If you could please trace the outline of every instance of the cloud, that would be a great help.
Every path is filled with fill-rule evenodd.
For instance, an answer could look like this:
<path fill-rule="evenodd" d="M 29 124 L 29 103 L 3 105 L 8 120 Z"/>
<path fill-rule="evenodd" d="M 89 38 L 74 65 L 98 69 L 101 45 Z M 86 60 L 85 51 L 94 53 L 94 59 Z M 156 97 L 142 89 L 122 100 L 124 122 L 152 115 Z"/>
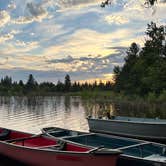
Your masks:
<path fill-rule="evenodd" d="M 125 54 L 120 52 L 119 53 L 113 54 L 103 57 L 99 55 L 95 57 L 91 55 L 85 56 L 86 57 L 75 58 L 71 56 L 65 57 L 67 58 L 57 59 L 47 60 L 48 64 L 54 66 L 55 71 L 56 70 L 63 71 L 78 72 L 84 71 L 90 73 L 88 72 L 94 73 L 98 73 L 96 72 L 102 73 L 103 71 L 110 70 L 111 73 L 115 64 L 117 64 L 121 65 L 123 62 L 123 58 L 121 58 L 125 56 Z"/>
<path fill-rule="evenodd" d="M 27 3 L 26 8 L 29 12 L 29 14 L 33 17 L 37 18 L 38 19 L 42 19 L 46 17 L 47 15 L 47 13 L 41 5 L 42 4 L 37 4 L 30 2 L 32 3 Z"/>
<path fill-rule="evenodd" d="M 4 58 L 1 58 L 0 61 L 0 66 L 6 65 L 8 62 L 8 57 Z"/>
<path fill-rule="evenodd" d="M 4 43 L 6 41 L 10 40 L 14 38 L 14 35 L 19 33 L 19 31 L 13 30 L 11 32 L 0 36 L 0 43 Z"/>
<path fill-rule="evenodd" d="M 48 41 L 55 37 L 56 36 L 61 35 L 67 32 L 69 32 L 67 31 L 71 28 L 67 28 L 67 30 L 64 30 L 64 29 L 63 25 L 59 25 L 59 24 L 52 23 L 52 20 L 49 21 L 45 22 L 43 22 L 39 25 L 41 26 L 37 26 L 33 27 L 33 34 L 34 32 L 33 36 L 39 36 L 42 41 L 42 38 L 45 42 L 46 40 Z M 43 43 L 46 44 L 46 42 Z"/>
<path fill-rule="evenodd" d="M 14 20 L 13 19 L 13 23 L 18 24 L 28 24 L 34 22 L 34 21 L 41 22 L 43 19 L 50 18 L 50 17 L 47 11 L 43 6 L 46 2 L 47 1 L 43 1 L 43 3 L 38 3 L 30 2 L 26 4 L 25 11 L 26 15 L 25 16 L 21 16 L 18 18 Z"/>
<path fill-rule="evenodd" d="M 12 10 L 16 9 L 16 5 L 12 0 L 11 3 L 8 4 L 7 8 L 8 10 Z"/>
<path fill-rule="evenodd" d="M 45 67 L 47 66 L 49 70 L 63 71 L 78 72 L 85 71 L 83 72 L 93 73 L 97 74 L 97 72 L 106 73 L 109 71 L 111 73 L 114 66 L 117 65 L 122 65 L 126 50 L 132 42 L 137 41 L 139 38 L 134 34 L 138 31 L 135 29 L 129 29 L 125 28 L 123 29 L 118 29 L 109 33 L 102 33 L 92 30 L 86 29 L 82 29 L 77 31 L 69 36 L 67 40 L 60 44 L 53 45 L 45 49 L 42 54 L 46 62 Z"/>
<path fill-rule="evenodd" d="M 18 24 L 28 24 L 33 22 L 34 20 L 34 18 L 32 17 L 21 17 L 23 16 L 19 17 L 19 18 L 12 21 L 13 23 Z"/>
<path fill-rule="evenodd" d="M 16 58 L 11 56 L 10 60 L 6 66 L 0 67 L 0 73 L 2 70 L 6 72 L 10 70 L 11 75 L 14 75 L 14 79 L 15 79 L 19 77 L 23 79 L 23 78 L 27 77 L 28 73 L 33 73 L 38 80 L 43 80 L 41 81 L 47 80 L 55 82 L 59 80 L 63 80 L 66 73 L 70 74 L 72 78 L 72 80 L 90 80 L 92 81 L 97 79 L 111 80 L 111 74 L 114 67 L 114 65 L 121 65 L 123 62 L 124 55 L 120 54 L 122 53 L 116 53 L 118 54 L 109 55 L 105 57 L 99 56 L 94 57 L 90 55 L 85 57 L 75 58 L 71 56 L 66 57 L 68 58 L 58 59 L 53 59 L 46 62 L 44 62 L 40 67 L 39 63 L 39 61 L 41 65 L 42 57 L 32 56 L 21 57 L 21 56 Z M 13 65 L 12 63 L 12 62 L 15 58 L 15 62 Z M 1 75 L 3 75 L 2 72 Z"/>
<path fill-rule="evenodd" d="M 111 73 L 114 66 L 115 65 L 120 65 L 124 62 L 123 61 L 124 54 L 121 54 L 121 52 L 103 57 L 100 55 L 96 56 L 90 55 L 82 57 L 75 57 L 69 56 L 65 58 L 59 59 L 47 59 L 42 56 L 37 56 L 29 54 L 20 49 L 8 48 L 8 50 L 10 49 L 11 50 L 13 54 L 10 53 L 10 51 L 4 55 L 2 51 L 1 54 L 10 58 L 6 65 L 3 65 L 3 69 L 11 69 L 11 70 L 18 67 L 23 68 L 26 70 L 34 70 L 38 71 L 39 70 L 43 71 L 66 72 L 70 72 L 74 74 L 85 72 L 85 73 L 89 73 L 90 76 L 94 76 L 93 74 L 97 75 L 102 74 L 108 73 L 109 72 Z M 19 42 L 21 43 L 17 43 L 17 45 L 22 46 L 22 44 L 25 49 L 27 48 L 25 43 L 23 42 L 24 43 Z"/>
<path fill-rule="evenodd" d="M 18 40 L 14 40 L 9 43 L 7 43 L 6 42 L 5 47 L 1 48 L 0 53 L 1 51 L 1 55 L 12 56 L 18 56 L 16 57 L 20 56 L 25 57 L 23 56 L 28 56 L 27 54 L 33 50 L 39 47 L 40 46 L 38 42 L 35 41 L 31 42 L 26 42 Z M 5 38 L 1 38 L 6 41 L 7 40 L 13 39 L 14 35 L 10 33 L 7 36 L 6 34 L 6 38 L 4 37 Z M 13 63 L 15 60 L 17 59 L 13 59 Z"/>
<path fill-rule="evenodd" d="M 77 8 L 85 7 L 91 5 L 100 4 L 101 2 L 101 0 L 58 0 L 57 3 L 58 6 L 62 9 L 68 8 L 79 7 Z"/>
<path fill-rule="evenodd" d="M 105 17 L 106 22 L 110 24 L 117 24 L 117 25 L 129 23 L 129 19 L 125 18 L 124 16 L 118 15 L 109 15 Z"/>
<path fill-rule="evenodd" d="M 25 50 L 24 48 L 24 52 L 27 52 L 27 50 L 30 51 L 31 50 L 39 47 L 39 43 L 36 41 L 30 42 L 26 42 L 18 40 L 16 40 L 16 43 L 15 41 L 14 45 L 19 47 L 26 48 Z"/>
<path fill-rule="evenodd" d="M 13 39 L 14 35 L 9 33 L 2 36 L 0 36 L 0 43 L 2 43 L 8 40 L 9 40 Z"/>
<path fill-rule="evenodd" d="M 10 20 L 10 16 L 8 12 L 4 10 L 3 10 L 1 11 L 0 12 L 0 27 L 2 27 L 7 24 Z"/>
<path fill-rule="evenodd" d="M 8 54 L 4 55 L 3 53 L 1 56 L 1 60 L 2 58 L 1 62 L 4 62 L 4 60 L 7 56 L 8 58 L 8 62 L 2 66 L 1 64 L 0 68 L 3 69 L 12 69 L 10 70 L 17 68 L 24 68 L 26 70 L 37 70 L 35 71 L 39 70 L 46 71 L 48 70 L 48 68 L 44 68 L 42 62 L 43 62 L 43 58 L 38 56 L 32 56 L 31 54 L 23 53 L 18 53 L 17 55 L 13 54 Z M 39 64 L 39 63 L 42 64 L 42 68 Z"/>
<path fill-rule="evenodd" d="M 70 35 L 67 40 L 63 44 L 59 45 L 51 46 L 46 49 L 45 50 L 43 53 L 46 57 L 52 57 L 56 56 L 60 58 L 63 57 L 67 57 L 65 56 L 71 55 L 75 57 L 79 57 L 88 55 L 90 54 L 96 56 L 94 55 L 99 55 L 99 54 L 103 56 L 107 55 L 111 53 L 114 53 L 114 50 L 111 50 L 106 47 L 110 46 L 112 43 L 112 39 L 116 37 L 110 33 L 108 34 L 107 32 L 106 34 L 97 32 L 93 30 L 86 29 L 82 29 L 75 32 L 75 33 Z M 119 31 L 118 33 L 117 31 L 116 38 L 119 34 L 119 39 L 120 37 L 122 38 L 127 35 L 128 37 L 129 33 L 129 32 L 126 34 Z"/>
<path fill-rule="evenodd" d="M 11 33 L 7 33 L 9 34 L 6 34 L 2 36 L 0 36 L 0 43 L 4 43 L 5 41 L 10 40 L 14 38 L 14 35 Z"/>

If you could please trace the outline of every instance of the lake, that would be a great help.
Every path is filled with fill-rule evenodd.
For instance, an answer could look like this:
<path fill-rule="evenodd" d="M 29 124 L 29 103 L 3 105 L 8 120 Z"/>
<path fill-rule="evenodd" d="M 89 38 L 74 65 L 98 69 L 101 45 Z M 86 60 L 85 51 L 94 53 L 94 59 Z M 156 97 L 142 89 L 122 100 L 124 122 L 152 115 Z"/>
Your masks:
<path fill-rule="evenodd" d="M 53 126 L 82 131 L 88 131 L 88 126 L 86 118 L 89 115 L 98 116 L 103 115 L 107 110 L 113 115 L 133 116 L 138 117 L 153 117 L 166 118 L 166 114 L 165 107 L 163 109 L 157 106 L 153 106 L 150 108 L 145 105 L 139 104 L 141 105 L 133 105 L 129 103 L 115 103 L 110 101 L 84 100 L 80 97 L 64 96 L 55 96 L 51 97 L 0 97 L 0 125 L 1 127 L 13 129 L 28 132 L 36 133 L 40 133 L 40 129 L 44 127 Z M 22 164 L 15 162 L 1 156 L 0 157 L 0 165 L 3 166 L 14 165 L 22 165 Z"/>

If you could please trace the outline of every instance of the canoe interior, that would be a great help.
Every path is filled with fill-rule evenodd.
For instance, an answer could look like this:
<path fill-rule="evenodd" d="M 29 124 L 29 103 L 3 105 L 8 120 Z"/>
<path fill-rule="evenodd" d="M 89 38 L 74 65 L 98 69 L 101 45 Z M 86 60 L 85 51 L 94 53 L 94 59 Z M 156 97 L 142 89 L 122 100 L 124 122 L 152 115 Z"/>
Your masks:
<path fill-rule="evenodd" d="M 140 158 L 138 159 L 143 159 L 151 161 L 162 162 L 166 162 L 166 146 L 149 142 L 142 141 L 140 140 L 130 139 L 122 137 L 116 137 L 118 136 L 100 134 L 88 133 L 82 133 L 77 131 L 67 130 L 68 129 L 55 128 L 55 130 L 54 131 L 52 127 L 52 132 L 49 133 L 49 135 L 57 137 L 60 137 L 67 141 L 72 142 L 79 144 L 86 145 L 90 147 L 102 147 L 110 149 L 117 149 L 121 150 L 124 154 L 125 155 Z M 71 134 L 73 133 L 78 133 L 76 134 Z M 62 131 L 63 133 L 63 134 L 61 133 Z"/>
<path fill-rule="evenodd" d="M 149 142 L 139 141 L 134 141 L 129 139 L 125 139 L 120 137 L 108 136 L 93 134 L 94 135 L 89 135 L 73 137 L 65 138 L 66 140 L 81 144 L 82 144 L 95 147 L 102 146 L 106 147 L 104 148 L 118 149 L 122 150 L 122 152 L 126 155 L 142 158 L 145 158 L 151 160 L 155 158 L 160 157 L 160 159 L 165 161 L 166 163 L 166 146 L 161 146 L 158 144 L 154 144 Z"/>
<path fill-rule="evenodd" d="M 0 136 L 1 141 L 2 140 L 5 139 L 3 140 L 12 139 L 23 138 L 32 136 L 33 134 L 26 133 L 22 132 L 19 132 L 15 131 L 2 128 L 0 128 L 0 132 L 1 136 L 3 135 L 2 139 Z"/>
<path fill-rule="evenodd" d="M 121 147 L 133 145 L 140 143 L 141 142 L 136 141 L 121 139 L 120 138 L 103 136 L 95 134 L 91 134 L 93 135 L 85 135 L 84 137 L 84 135 L 76 137 L 71 137 L 67 138 L 67 136 L 65 139 L 70 141 L 83 144 L 93 146 L 95 147 L 102 146 L 113 149 L 121 148 Z"/>
<path fill-rule="evenodd" d="M 35 135 L 21 132 L 17 131 L 14 131 L 10 130 L 9 134 L 6 136 L 5 140 L 0 140 L 14 145 L 18 145 L 31 148 L 44 149 L 48 149 L 64 151 L 82 152 L 86 152 L 90 150 L 90 148 L 76 145 L 74 144 L 67 143 L 63 141 L 55 140 L 57 139 L 52 139 L 42 135 Z M 4 130 L 5 129 L 0 129 L 0 133 L 2 133 Z"/>
<path fill-rule="evenodd" d="M 54 140 L 46 138 L 39 136 L 38 137 L 30 138 L 26 140 L 22 141 L 17 141 L 12 143 L 14 144 L 28 147 L 33 147 L 41 149 L 45 149 L 49 150 L 47 149 L 58 150 L 65 151 L 82 152 L 86 152 L 90 150 L 90 148 L 87 148 L 79 146 L 73 144 L 65 143 L 65 145 L 59 145 L 64 143 L 62 142 L 63 143 L 59 143 L 59 141 Z"/>
<path fill-rule="evenodd" d="M 82 135 L 87 133 L 83 132 L 77 131 L 68 130 L 60 128 L 54 127 L 49 127 L 47 128 L 43 128 L 42 130 L 45 134 L 45 132 L 50 134 L 55 137 L 60 137 L 73 136 L 77 136 Z"/>

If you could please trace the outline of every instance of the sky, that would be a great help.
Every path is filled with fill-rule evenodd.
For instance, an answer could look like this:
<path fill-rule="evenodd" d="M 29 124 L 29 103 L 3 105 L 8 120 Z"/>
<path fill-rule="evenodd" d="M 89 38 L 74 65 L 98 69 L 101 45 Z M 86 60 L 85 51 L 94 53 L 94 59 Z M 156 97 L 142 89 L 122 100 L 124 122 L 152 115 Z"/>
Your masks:
<path fill-rule="evenodd" d="M 107 81 L 112 79 L 113 71 L 114 66 L 122 66 L 124 63 L 124 58 L 126 55 L 126 51 L 132 42 L 137 42 L 141 48 L 146 39 L 145 32 L 147 24 L 153 21 L 160 25 L 166 23 L 165 11 L 166 11 L 166 0 L 159 0 L 157 4 L 152 8 L 144 8 L 143 5 L 144 0 L 113 0 L 111 5 L 104 8 L 100 8 L 101 0 L 0 0 L 0 79 L 6 75 L 11 76 L 16 81 L 23 80 L 25 83 L 29 74 L 33 74 L 35 78 L 38 82 L 50 81 L 56 83 L 58 80 L 63 81 L 66 74 L 70 75 L 72 81 L 86 81 L 103 80 Z"/>

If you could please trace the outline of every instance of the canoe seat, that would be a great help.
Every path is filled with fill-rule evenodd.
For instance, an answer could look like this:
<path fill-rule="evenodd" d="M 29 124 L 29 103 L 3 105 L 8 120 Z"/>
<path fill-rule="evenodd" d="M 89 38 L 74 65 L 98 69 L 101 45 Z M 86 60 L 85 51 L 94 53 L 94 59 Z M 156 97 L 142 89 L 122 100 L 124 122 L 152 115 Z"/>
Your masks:
<path fill-rule="evenodd" d="M 57 144 L 59 145 L 55 148 L 58 150 L 65 150 L 66 148 L 67 143 L 66 142 L 62 140 L 58 140 Z"/>
<path fill-rule="evenodd" d="M 55 145 L 51 145 L 47 146 L 37 147 L 37 149 L 51 149 L 55 150 L 62 151 L 66 150 L 66 147 L 67 143 L 65 141 L 59 140 L 57 144 Z"/>
<path fill-rule="evenodd" d="M 8 139 L 9 135 L 10 135 L 11 131 L 7 129 L 3 129 L 2 131 L 1 129 L 0 136 L 0 140 L 4 140 Z"/>

